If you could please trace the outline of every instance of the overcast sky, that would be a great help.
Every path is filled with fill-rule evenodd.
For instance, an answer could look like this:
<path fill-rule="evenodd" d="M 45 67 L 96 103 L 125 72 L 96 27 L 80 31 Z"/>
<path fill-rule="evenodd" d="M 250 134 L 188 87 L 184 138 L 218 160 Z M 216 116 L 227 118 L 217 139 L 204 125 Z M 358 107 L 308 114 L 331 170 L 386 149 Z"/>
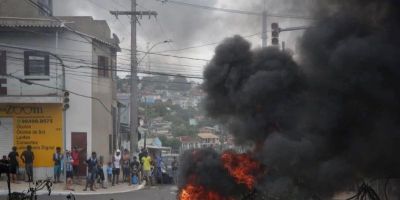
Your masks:
<path fill-rule="evenodd" d="M 151 52 L 162 52 L 166 54 L 205 59 L 211 59 L 216 45 L 210 45 L 178 51 L 169 51 L 218 42 L 228 37 L 238 34 L 243 36 L 251 42 L 253 48 L 259 48 L 261 44 L 261 16 L 236 14 L 190 7 L 180 5 L 170 2 L 162 3 L 156 0 L 137 0 L 137 10 L 151 10 L 159 12 L 157 18 L 142 17 L 137 30 L 137 38 L 138 50 L 146 51 L 147 45 L 151 46 L 165 40 L 172 40 L 172 43 L 157 45 Z M 130 0 L 54 0 L 54 14 L 60 16 L 91 16 L 99 20 L 107 20 L 112 32 L 118 35 L 121 41 L 120 47 L 130 49 L 130 19 L 126 16 L 121 16 L 117 19 L 109 14 L 109 10 L 130 10 Z M 187 74 L 198 76 L 202 76 L 202 69 L 207 62 L 151 55 L 140 64 L 141 68 L 148 67 L 148 60 L 151 64 L 149 68 L 153 71 Z M 174 0 L 182 2 L 214 7 L 256 12 L 262 12 L 265 0 Z M 267 13 L 309 16 L 309 9 L 312 5 L 312 0 L 266 0 Z M 286 27 L 307 25 L 311 20 L 297 19 L 276 18 L 268 17 L 268 30 L 271 22 L 279 22 L 281 27 Z M 286 41 L 288 47 L 295 50 L 296 42 L 301 35 L 303 31 L 287 32 L 281 34 L 281 41 Z M 129 64 L 129 51 L 123 50 L 119 55 L 119 63 L 121 68 L 127 68 Z M 268 33 L 268 43 L 270 43 L 270 33 Z M 138 55 L 139 61 L 142 55 Z M 123 76 L 127 74 L 119 73 Z"/>

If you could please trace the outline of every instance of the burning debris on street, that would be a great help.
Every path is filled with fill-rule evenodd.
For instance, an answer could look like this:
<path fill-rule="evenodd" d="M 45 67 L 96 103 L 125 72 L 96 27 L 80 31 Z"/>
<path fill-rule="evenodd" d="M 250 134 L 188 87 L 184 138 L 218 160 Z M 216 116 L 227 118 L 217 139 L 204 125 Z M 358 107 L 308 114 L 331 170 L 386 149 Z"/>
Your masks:
<path fill-rule="evenodd" d="M 263 174 L 264 171 L 260 163 L 247 154 L 238 154 L 231 152 L 224 152 L 221 156 L 212 149 L 203 149 L 205 150 L 191 151 L 186 152 L 183 156 L 185 163 L 183 163 L 180 173 L 180 179 L 179 186 L 181 189 L 179 195 L 179 200 L 195 200 L 200 199 L 223 200 L 233 200 L 243 196 L 245 194 L 251 193 L 255 188 L 256 179 L 259 174 Z"/>
<path fill-rule="evenodd" d="M 345 1 L 325 0 L 319 2 L 319 11 L 314 15 L 317 19 L 312 28 L 306 31 L 299 43 L 299 61 L 294 61 L 291 55 L 276 48 L 269 48 L 252 50 L 250 43 L 239 36 L 228 38 L 216 48 L 215 55 L 204 72 L 205 81 L 203 87 L 207 94 L 205 102 L 209 115 L 226 123 L 235 137 L 237 143 L 254 145 L 255 150 L 250 154 L 237 155 L 229 152 L 221 155 L 211 150 L 198 150 L 194 152 L 187 152 L 183 157 L 183 168 L 180 174 L 180 200 L 211 200 L 239 199 L 255 190 L 265 194 L 272 199 L 328 199 L 338 192 L 352 189 L 364 180 L 373 179 L 398 178 L 400 174 L 400 161 L 398 155 L 400 145 L 400 2 L 393 0 L 349 0 Z"/>

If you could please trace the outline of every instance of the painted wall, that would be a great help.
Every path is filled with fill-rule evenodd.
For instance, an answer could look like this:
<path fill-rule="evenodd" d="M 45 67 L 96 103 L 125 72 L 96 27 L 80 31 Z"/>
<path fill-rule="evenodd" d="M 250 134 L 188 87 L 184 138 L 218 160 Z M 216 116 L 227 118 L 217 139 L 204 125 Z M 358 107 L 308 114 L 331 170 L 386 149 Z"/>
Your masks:
<path fill-rule="evenodd" d="M 92 81 L 91 77 L 92 69 L 87 67 L 81 67 L 84 65 L 90 65 L 92 58 L 92 47 L 91 43 L 76 35 L 65 31 L 57 33 L 53 32 L 48 32 L 45 34 L 35 34 L 23 32 L 21 33 L 10 33 L 0 32 L 0 43 L 3 43 L 52 52 L 61 56 L 68 68 L 66 68 L 66 89 L 73 92 L 87 96 L 92 96 Z M 70 108 L 65 111 L 65 117 L 63 117 L 63 123 L 65 126 L 65 134 L 63 134 L 63 146 L 68 149 L 71 149 L 71 132 L 87 132 L 87 141 L 88 145 L 87 152 L 91 152 L 92 138 L 92 100 L 78 95 L 70 94 L 69 99 Z M 23 95 L 52 95 L 54 92 L 61 96 L 63 94 L 58 90 L 50 89 L 40 86 L 28 86 L 15 80 L 9 80 L 10 86 L 9 94 L 18 95 L 14 97 L 9 95 L 7 98 L 12 100 L 12 98 L 19 99 Z M 19 60 L 23 57 L 23 52 L 14 49 L 9 51 L 15 52 L 14 56 L 20 59 L 12 60 L 7 60 L 8 68 L 8 73 L 16 72 L 12 75 L 24 78 L 23 67 L 23 60 Z M 50 67 L 50 79 L 46 81 L 35 82 L 53 87 L 62 88 L 61 70 L 60 66 L 51 64 Z M 34 175 L 37 178 L 51 177 L 53 174 L 53 169 L 50 167 L 35 168 Z M 40 102 L 39 98 L 35 100 L 31 98 L 32 103 Z"/>
<path fill-rule="evenodd" d="M 93 147 L 93 151 L 96 151 L 98 156 L 103 156 L 105 162 L 111 161 L 109 145 L 110 145 L 109 135 L 116 134 L 113 128 L 113 107 L 117 112 L 116 94 L 115 71 L 110 70 L 108 73 L 108 77 L 103 77 L 98 75 L 97 69 L 93 69 L 92 95 L 93 97 L 102 101 L 102 103 L 96 100 L 92 100 L 92 107 L 93 113 L 92 124 L 93 136 L 92 134 Z M 93 58 L 94 67 L 98 68 L 98 56 L 104 56 L 108 58 L 108 63 L 110 67 L 115 68 L 116 64 L 116 54 L 109 49 L 108 46 L 98 43 L 94 43 L 93 47 Z"/>

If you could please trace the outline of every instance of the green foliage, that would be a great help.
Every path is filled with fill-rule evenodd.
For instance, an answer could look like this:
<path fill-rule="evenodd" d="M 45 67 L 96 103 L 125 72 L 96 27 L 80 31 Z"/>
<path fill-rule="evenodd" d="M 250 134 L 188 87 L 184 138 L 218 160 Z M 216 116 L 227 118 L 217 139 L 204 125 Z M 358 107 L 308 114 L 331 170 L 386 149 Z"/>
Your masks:
<path fill-rule="evenodd" d="M 173 122 L 172 127 L 172 132 L 174 136 L 184 136 L 188 135 L 191 136 L 195 135 L 198 131 L 199 130 L 195 127 L 189 126 L 189 125 L 186 121 L 185 123 L 175 124 Z"/>
<path fill-rule="evenodd" d="M 160 141 L 161 141 L 163 146 L 170 147 L 174 150 L 179 150 L 180 146 L 181 146 L 181 142 L 177 139 L 173 138 L 174 139 L 168 139 L 168 138 L 164 136 L 160 136 L 162 137 L 159 137 Z"/>

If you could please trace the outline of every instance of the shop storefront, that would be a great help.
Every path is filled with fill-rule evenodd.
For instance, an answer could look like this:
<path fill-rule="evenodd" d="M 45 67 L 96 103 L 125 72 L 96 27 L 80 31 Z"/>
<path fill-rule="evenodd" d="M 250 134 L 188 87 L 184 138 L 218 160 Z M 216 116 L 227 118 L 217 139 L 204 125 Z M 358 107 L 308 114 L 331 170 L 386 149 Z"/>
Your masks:
<path fill-rule="evenodd" d="M 0 155 L 7 155 L 10 151 L 12 146 L 17 146 L 18 151 L 20 154 L 25 150 L 27 145 L 31 145 L 35 155 L 34 166 L 36 168 L 47 168 L 53 166 L 52 156 L 57 146 L 62 147 L 63 143 L 62 128 L 62 104 L 0 104 Z"/>

